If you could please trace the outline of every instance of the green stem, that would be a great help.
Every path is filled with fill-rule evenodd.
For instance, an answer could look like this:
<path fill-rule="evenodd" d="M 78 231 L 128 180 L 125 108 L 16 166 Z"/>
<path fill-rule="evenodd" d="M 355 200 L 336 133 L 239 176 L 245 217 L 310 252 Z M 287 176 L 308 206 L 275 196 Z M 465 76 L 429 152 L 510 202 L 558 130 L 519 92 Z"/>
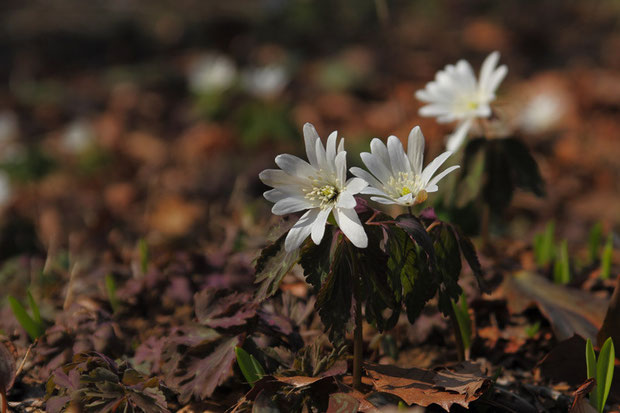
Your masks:
<path fill-rule="evenodd" d="M 353 273 L 353 281 L 354 283 L 353 290 L 355 302 L 355 322 L 354 337 L 353 372 L 353 388 L 360 391 L 362 386 L 361 378 L 362 374 L 363 352 L 363 323 L 362 314 L 361 281 L 356 263 L 357 263 L 356 258 L 353 253 L 353 249 L 350 247 L 351 268 Z"/>
<path fill-rule="evenodd" d="M 457 350 L 458 361 L 460 362 L 465 361 L 466 357 L 465 356 L 465 351 L 460 329 L 456 315 L 453 308 L 450 314 L 450 323 L 454 333 Z"/>

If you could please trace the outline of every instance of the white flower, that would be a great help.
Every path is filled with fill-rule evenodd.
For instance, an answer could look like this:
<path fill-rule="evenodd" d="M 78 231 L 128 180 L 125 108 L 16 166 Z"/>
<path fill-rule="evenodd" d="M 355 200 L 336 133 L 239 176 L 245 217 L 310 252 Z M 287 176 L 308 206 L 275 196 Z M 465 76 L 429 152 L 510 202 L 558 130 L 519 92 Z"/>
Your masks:
<path fill-rule="evenodd" d="M 275 162 L 281 169 L 268 169 L 260 173 L 259 177 L 265 184 L 274 188 L 263 194 L 267 200 L 275 203 L 271 211 L 277 215 L 281 215 L 308 210 L 290 230 L 285 241 L 285 251 L 291 251 L 299 247 L 309 234 L 317 246 L 322 240 L 328 218 L 332 211 L 336 222 L 342 231 L 357 248 L 365 248 L 368 243 L 367 236 L 355 211 L 356 201 L 353 196 L 369 185 L 363 179 L 357 178 L 346 179 L 346 154 L 342 138 L 337 146 L 337 132 L 332 132 L 329 136 L 325 148 L 312 124 L 306 123 L 303 129 L 306 151 L 309 162 L 288 154 L 282 154 L 275 157 Z"/>
<path fill-rule="evenodd" d="M 508 72 L 505 65 L 497 67 L 500 55 L 496 50 L 486 58 L 481 67 L 479 79 L 476 79 L 471 65 L 465 60 L 458 61 L 456 65 L 448 65 L 442 70 L 437 73 L 434 81 L 428 83 L 425 88 L 416 92 L 416 98 L 428 104 L 419 109 L 420 116 L 437 117 L 437 122 L 444 123 L 455 121 L 460 122 L 455 133 L 448 139 L 447 150 L 456 150 L 465 138 L 473 118 L 488 118 L 492 113 L 490 104 L 495 98 L 495 91 Z"/>
<path fill-rule="evenodd" d="M 360 168 L 355 167 L 351 168 L 352 174 L 369 182 L 369 186 L 362 190 L 362 194 L 372 195 L 371 200 L 385 204 L 395 204 L 410 206 L 423 202 L 427 198 L 427 194 L 438 190 L 437 183 L 445 176 L 460 166 L 451 166 L 433 178 L 434 174 L 452 153 L 450 150 L 443 153 L 422 169 L 425 140 L 420 128 L 416 126 L 411 131 L 408 138 L 408 149 L 406 155 L 400 140 L 395 136 L 389 136 L 387 146 L 380 140 L 376 138 L 371 141 L 371 153 L 363 152 L 360 157 L 373 175 Z"/>
<path fill-rule="evenodd" d="M 248 92 L 258 97 L 265 98 L 272 97 L 281 93 L 288 82 L 289 78 L 287 71 L 283 65 L 278 65 L 274 64 L 266 66 L 253 68 L 245 70 L 243 76 L 243 84 Z"/>
<path fill-rule="evenodd" d="M 531 133 L 540 133 L 548 130 L 554 127 L 561 119 L 566 111 L 566 106 L 560 94 L 549 91 L 543 91 L 531 98 L 519 116 L 518 119 L 519 126 L 526 132 Z"/>
<path fill-rule="evenodd" d="M 96 138 L 96 133 L 91 123 L 85 119 L 77 119 L 71 123 L 65 131 L 62 137 L 62 147 L 70 153 L 77 154 L 81 153 L 93 146 Z"/>
<path fill-rule="evenodd" d="M 237 72 L 235 64 L 229 57 L 219 54 L 207 54 L 201 58 L 191 66 L 188 76 L 190 89 L 195 93 L 203 93 L 220 92 L 230 87 L 235 80 Z"/>

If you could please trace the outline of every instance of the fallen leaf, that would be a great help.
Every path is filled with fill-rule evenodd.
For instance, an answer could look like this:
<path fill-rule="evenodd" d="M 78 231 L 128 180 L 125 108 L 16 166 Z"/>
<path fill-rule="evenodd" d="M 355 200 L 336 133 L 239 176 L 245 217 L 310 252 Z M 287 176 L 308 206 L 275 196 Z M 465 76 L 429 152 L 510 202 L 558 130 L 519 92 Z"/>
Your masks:
<path fill-rule="evenodd" d="M 244 325 L 248 320 L 256 315 L 257 306 L 252 300 L 252 295 L 248 293 L 242 293 L 234 292 L 229 295 L 223 295 L 221 290 L 211 288 L 207 288 L 195 294 L 194 298 L 196 315 L 200 323 L 212 328 L 227 328 Z"/>
<path fill-rule="evenodd" d="M 467 408 L 469 403 L 479 398 L 489 386 L 490 382 L 482 373 L 478 365 L 468 362 L 457 364 L 452 368 L 442 368 L 434 370 L 427 370 L 416 368 L 407 369 L 389 365 L 365 364 L 364 368 L 371 377 L 376 390 L 393 394 L 401 398 L 407 405 L 415 404 L 425 407 L 434 403 L 449 411 L 452 404 L 457 404 Z"/>
<path fill-rule="evenodd" d="M 586 338 L 594 339 L 603 322 L 604 316 L 604 310 L 607 306 L 607 301 L 589 293 L 562 285 L 558 285 L 535 273 L 526 271 L 519 271 L 512 276 L 506 278 L 502 286 L 502 290 L 505 295 L 509 309 L 514 313 L 520 313 L 534 303 L 549 321 L 557 340 L 565 340 L 576 334 Z"/>
<path fill-rule="evenodd" d="M 620 343 L 620 277 L 617 276 L 616 285 L 609 304 L 602 326 L 597 335 L 597 341 L 599 348 L 603 344 L 608 337 L 611 337 L 614 343 Z"/>
<path fill-rule="evenodd" d="M 545 356 L 542 358 L 538 364 L 542 376 L 554 382 L 565 382 L 572 386 L 576 386 L 584 382 L 586 378 L 586 368 L 585 351 L 586 341 L 578 335 L 574 336 L 559 343 Z"/>
<path fill-rule="evenodd" d="M 357 413 L 360 402 L 354 397 L 346 393 L 332 393 L 329 398 L 327 413 Z"/>
<path fill-rule="evenodd" d="M 5 413 L 7 410 L 7 400 L 6 396 L 8 391 L 13 385 L 16 372 L 15 355 L 15 351 L 11 352 L 4 343 L 0 342 L 0 396 L 2 399 L 2 412 Z M 12 346 L 12 345 L 9 341 L 9 345 Z"/>
<path fill-rule="evenodd" d="M 596 409 L 589 404 L 587 400 L 585 400 L 585 396 L 589 393 L 595 388 L 596 384 L 596 380 L 593 378 L 588 378 L 573 394 L 574 400 L 570 408 L 568 413 L 596 413 Z"/>

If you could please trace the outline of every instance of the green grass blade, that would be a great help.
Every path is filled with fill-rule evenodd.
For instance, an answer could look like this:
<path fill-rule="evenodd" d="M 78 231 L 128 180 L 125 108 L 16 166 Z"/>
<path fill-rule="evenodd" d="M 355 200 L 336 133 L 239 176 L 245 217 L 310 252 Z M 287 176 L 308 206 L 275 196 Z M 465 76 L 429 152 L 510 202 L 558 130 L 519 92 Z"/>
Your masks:
<path fill-rule="evenodd" d="M 453 300 L 452 305 L 461 336 L 463 346 L 465 350 L 469 349 L 471 345 L 471 319 L 470 319 L 465 295 L 463 293 L 460 298 L 461 304 L 457 305 Z"/>
<path fill-rule="evenodd" d="M 148 245 L 145 239 L 141 238 L 138 243 L 139 254 L 140 262 L 140 266 L 142 273 L 142 274 L 146 274 L 148 268 L 149 254 L 149 250 Z"/>
<path fill-rule="evenodd" d="M 602 226 L 601 222 L 597 222 L 590 230 L 588 243 L 589 259 L 590 263 L 594 263 L 598 259 L 600 246 L 601 246 L 602 234 Z"/>
<path fill-rule="evenodd" d="M 28 334 L 33 341 L 35 340 L 43 334 L 43 326 L 35 321 L 26 311 L 22 304 L 12 296 L 8 296 L 9 304 L 17 320 L 24 329 Z"/>
<path fill-rule="evenodd" d="M 599 358 L 598 358 L 596 375 L 597 385 L 598 412 L 602 413 L 605 406 L 610 389 L 613 377 L 615 360 L 615 352 L 613 342 L 611 338 L 608 338 L 605 342 L 599 354 Z"/>
<path fill-rule="evenodd" d="M 106 274 L 104 281 L 105 285 L 106 291 L 110 305 L 114 313 L 118 312 L 120 308 L 120 303 L 116 295 L 116 285 L 115 280 L 112 274 Z"/>
<path fill-rule="evenodd" d="M 597 366 L 596 362 L 596 358 L 591 340 L 587 338 L 586 347 L 586 354 L 587 378 L 597 378 L 596 372 Z M 589 395 L 589 399 L 592 406 L 598 408 L 597 388 L 595 387 Z"/>
<path fill-rule="evenodd" d="M 259 380 L 264 374 L 264 371 L 258 362 L 248 353 L 240 347 L 235 347 L 235 351 L 237 362 L 239 366 L 242 373 L 249 384 L 253 387 L 255 382 Z"/>
<path fill-rule="evenodd" d="M 601 259 L 601 273 L 600 275 L 601 279 L 609 279 L 611 271 L 611 263 L 613 255 L 613 236 L 614 235 L 610 234 L 604 247 Z"/>
<path fill-rule="evenodd" d="M 40 325 L 43 325 L 42 320 L 40 314 L 40 310 L 30 291 L 31 290 L 28 290 L 27 295 L 28 302 L 31 310 L 33 314 L 33 318 L 36 323 Z"/>

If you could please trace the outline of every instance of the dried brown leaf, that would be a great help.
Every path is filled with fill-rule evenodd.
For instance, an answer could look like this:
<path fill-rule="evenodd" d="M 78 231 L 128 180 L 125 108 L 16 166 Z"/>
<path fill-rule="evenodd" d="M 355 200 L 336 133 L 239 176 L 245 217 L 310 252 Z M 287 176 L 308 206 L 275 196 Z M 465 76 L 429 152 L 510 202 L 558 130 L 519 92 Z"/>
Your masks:
<path fill-rule="evenodd" d="M 442 368 L 434 370 L 427 370 L 416 368 L 407 369 L 389 365 L 365 364 L 365 369 L 372 379 L 375 390 L 393 394 L 401 398 L 407 405 L 415 404 L 425 407 L 435 403 L 448 411 L 453 404 L 458 404 L 467 409 L 469 403 L 479 398 L 491 383 L 482 373 L 479 366 L 466 361 L 451 368 Z"/>

